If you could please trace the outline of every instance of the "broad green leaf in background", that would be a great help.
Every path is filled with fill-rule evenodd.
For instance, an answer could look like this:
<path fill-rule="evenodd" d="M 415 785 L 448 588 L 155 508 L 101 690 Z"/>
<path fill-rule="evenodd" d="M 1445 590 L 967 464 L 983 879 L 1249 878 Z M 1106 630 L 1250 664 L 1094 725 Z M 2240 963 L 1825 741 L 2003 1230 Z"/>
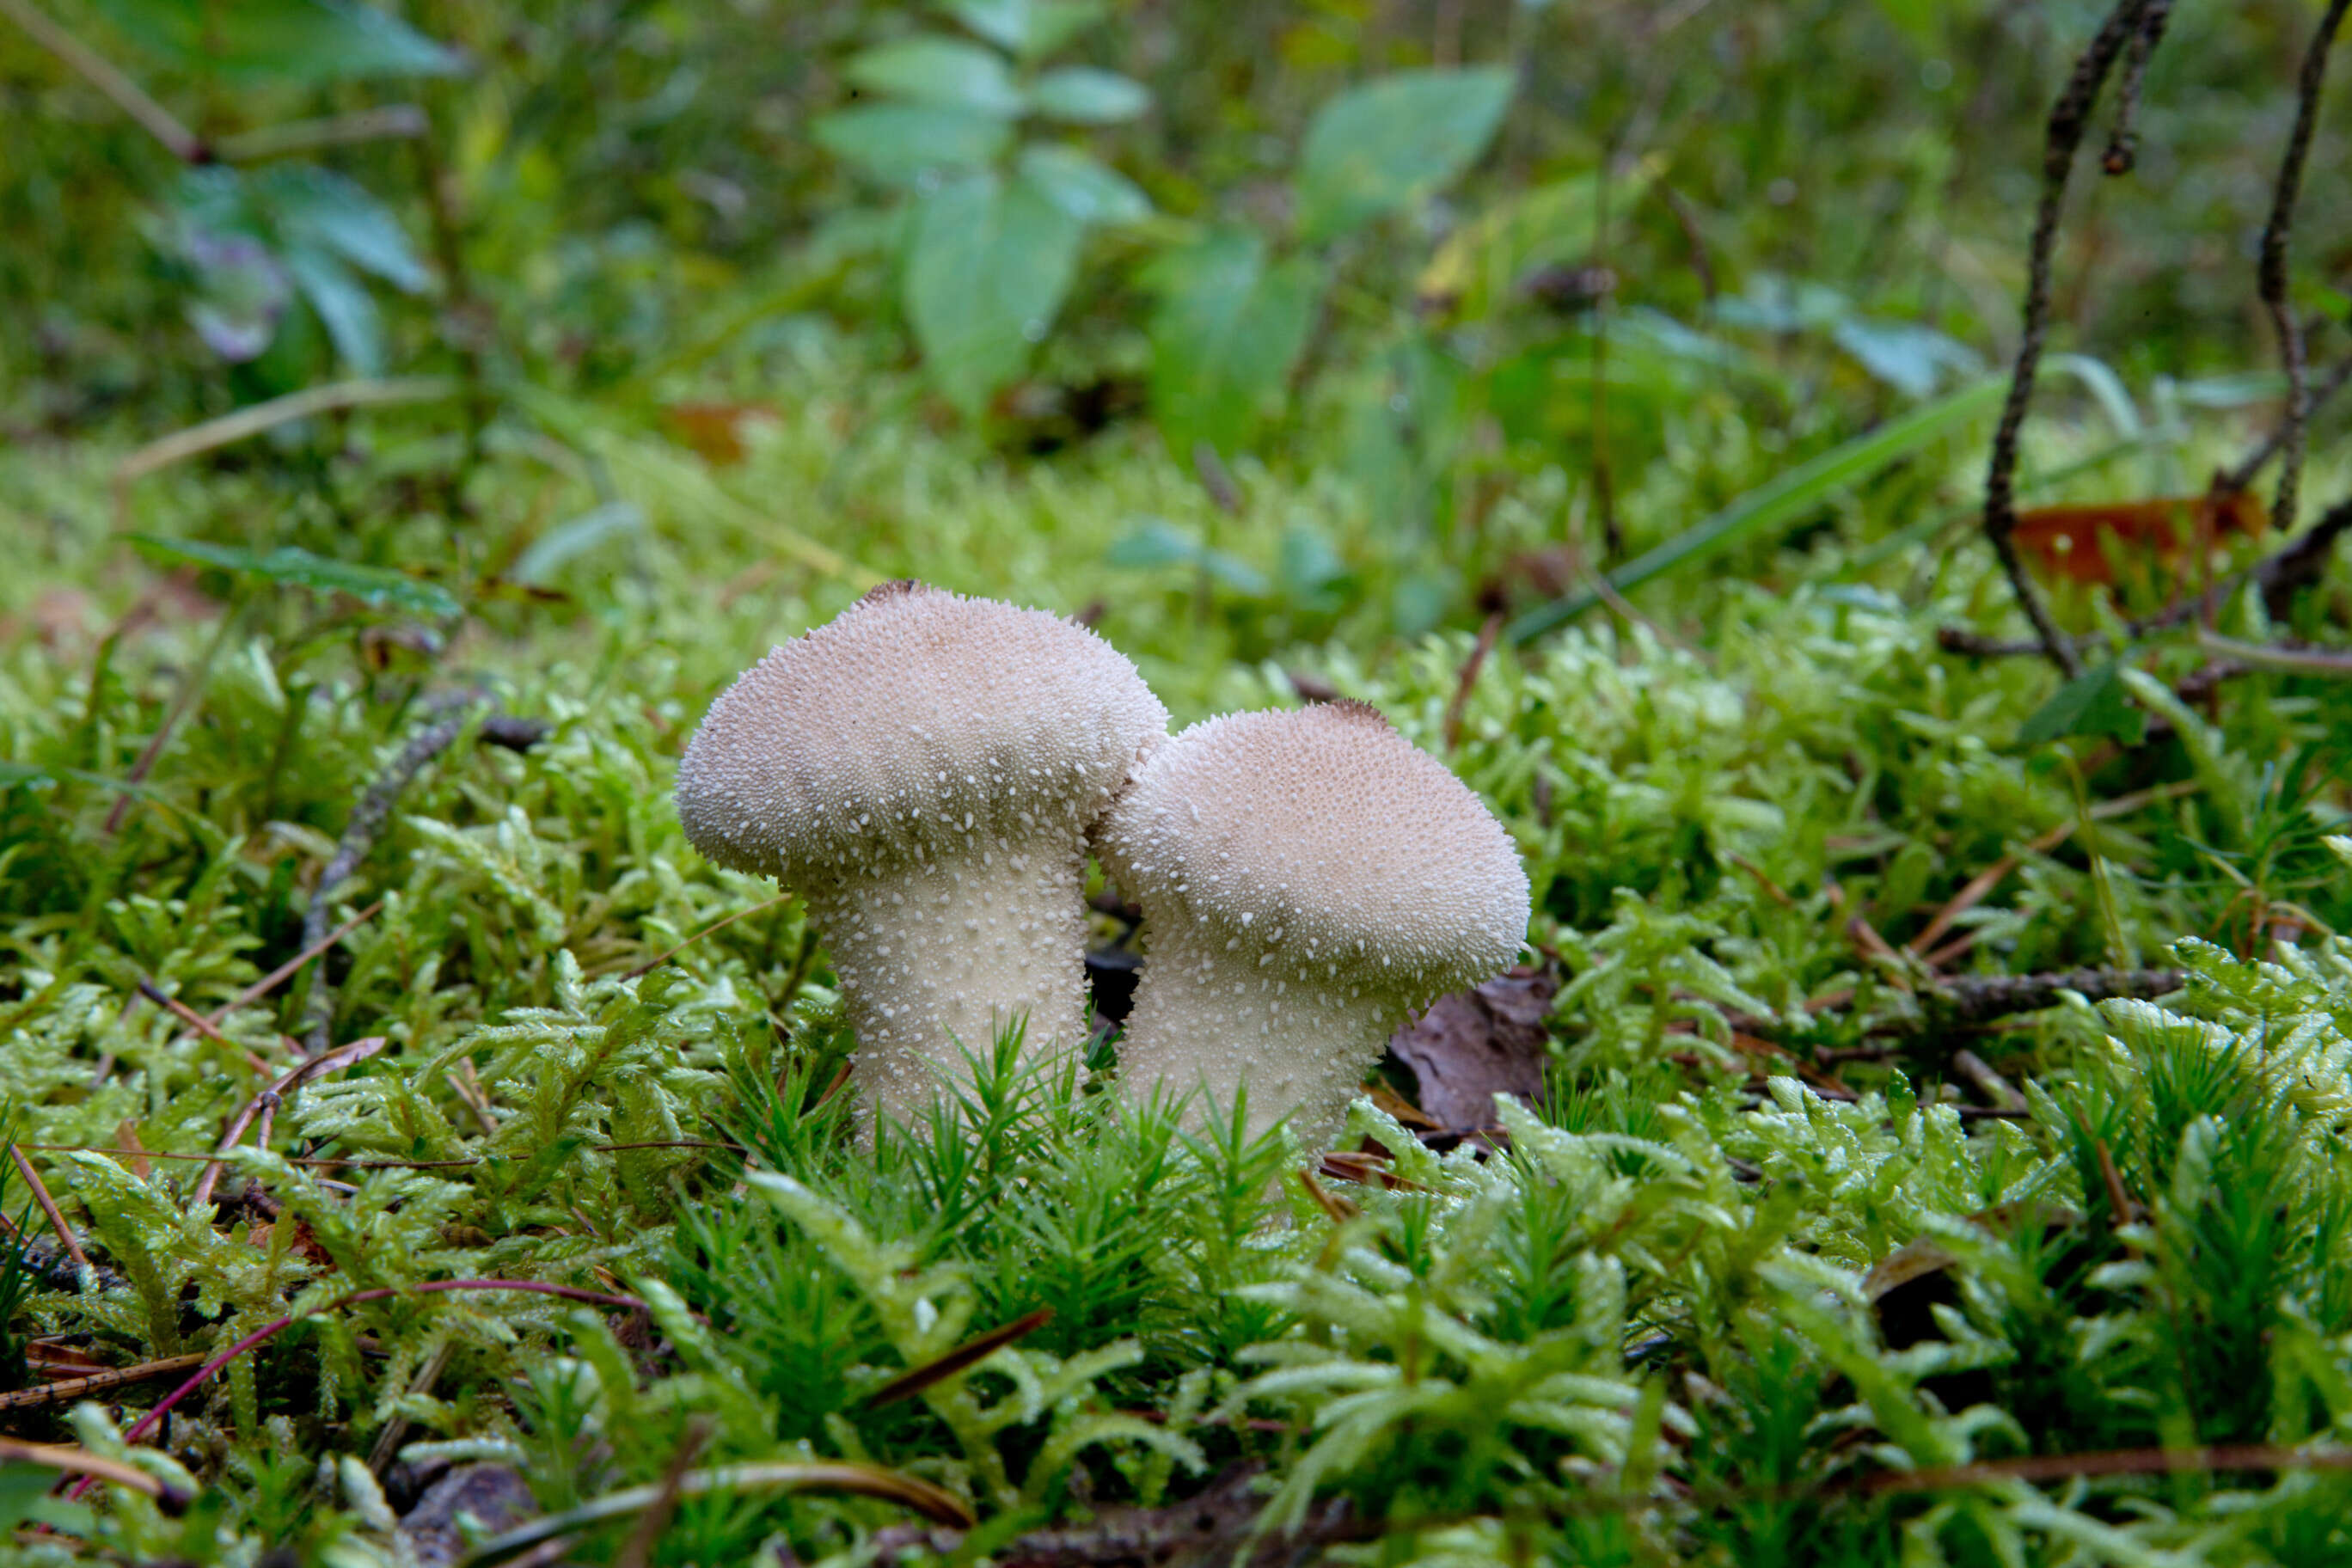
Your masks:
<path fill-rule="evenodd" d="M 430 275 L 394 216 L 369 193 L 352 182 L 323 169 L 303 163 L 273 166 L 251 177 L 254 201 L 272 217 L 288 249 L 312 248 L 331 251 L 344 261 L 405 291 L 421 292 L 431 283 Z"/>
<path fill-rule="evenodd" d="M 1514 74 L 1506 67 L 1465 69 L 1404 71 L 1346 90 L 1319 109 L 1307 133 L 1297 179 L 1297 223 L 1300 237 L 1311 244 L 1344 234 L 1433 192 L 1460 174 L 1487 147 L 1514 91 Z"/>
<path fill-rule="evenodd" d="M 130 542 L 150 554 L 194 563 L 287 585 L 350 595 L 374 608 L 397 610 L 437 619 L 458 615 L 461 605 L 450 593 L 438 585 L 394 570 L 331 560 L 294 546 L 281 546 L 266 553 L 242 547 L 134 534 Z"/>
<path fill-rule="evenodd" d="M 961 109 L 1003 119 L 1016 118 L 1024 109 L 1024 97 L 1003 58 L 992 50 L 958 39 L 923 36 L 887 44 L 862 52 L 848 62 L 845 74 L 861 88 L 922 104 Z"/>
<path fill-rule="evenodd" d="M 1188 453 L 1199 440 L 1227 455 L 1241 451 L 1281 394 L 1311 330 L 1326 280 L 1319 266 L 1306 257 L 1268 265 L 1266 240 L 1254 229 L 1225 227 L 1154 264 L 1145 280 L 1160 297 L 1149 328 L 1153 352 L 1150 384 L 1153 409 L 1172 450 Z"/>
<path fill-rule="evenodd" d="M 1948 372 L 1971 376 L 1981 372 L 1984 363 L 1973 350 L 1935 329 L 1913 323 L 1848 317 L 1832 328 L 1832 340 L 1877 380 L 1914 398 L 1930 395 Z"/>
<path fill-rule="evenodd" d="M 96 0 L 99 8 L 137 45 L 177 68 L 239 80 L 319 83 L 355 79 L 457 75 L 465 68 L 464 58 L 382 9 L 352 0 L 242 0 L 227 7 L 204 0 Z"/>
<path fill-rule="evenodd" d="M 1141 521 L 1110 546 L 1104 557 L 1107 565 L 1147 570 L 1179 564 L 1199 571 L 1236 592 L 1254 597 L 1266 597 L 1271 587 L 1264 574 L 1227 552 L 1208 547 L 1193 534 L 1164 520 L 1151 517 Z"/>
<path fill-rule="evenodd" d="M 1803 462 L 1736 500 L 1710 518 L 1608 574 L 1609 584 L 1622 594 L 1676 569 L 1706 560 L 1772 529 L 1794 522 L 1842 489 L 1871 476 L 1991 408 L 2007 390 L 2005 382 L 1989 378 L 1969 385 Z M 1588 590 L 1559 598 L 1525 613 L 1510 625 L 1507 636 L 1513 645 L 1525 644 L 1601 604 L 1601 595 Z"/>
<path fill-rule="evenodd" d="M 608 502 L 557 525 L 532 541 L 504 575 L 511 582 L 528 585 L 546 586 L 566 565 L 616 541 L 643 535 L 646 525 L 644 511 L 634 503 L 625 500 Z"/>
<path fill-rule="evenodd" d="M 331 252 L 304 246 L 288 250 L 282 259 L 288 274 L 323 325 L 338 353 L 358 375 L 375 375 L 383 370 L 383 353 L 381 313 L 363 282 Z"/>
<path fill-rule="evenodd" d="M 1044 338 L 1069 287 L 1085 227 L 1061 205 L 1024 176 L 1009 181 L 985 172 L 962 176 L 923 197 L 918 209 L 905 285 L 908 315 L 934 382 L 967 417 L 978 417 L 992 393 L 1019 374 L 1032 345 Z"/>
<path fill-rule="evenodd" d="M 1011 141 L 1012 130 L 1003 118 L 968 109 L 917 104 L 886 103 L 856 106 L 817 118 L 810 128 L 819 144 L 883 180 L 908 184 L 933 171 L 982 167 L 998 159 Z"/>
<path fill-rule="evenodd" d="M 2134 703 L 2119 661 L 2112 661 L 2067 682 L 2021 724 L 2017 740 L 2021 746 L 2037 745 L 2066 736 L 2110 737 L 2128 745 L 2137 745 L 2147 733 L 2147 715 Z"/>
<path fill-rule="evenodd" d="M 1126 76 L 1093 68 L 1066 67 L 1046 71 L 1035 81 L 1031 97 L 1036 110 L 1047 117 L 1066 122 L 1093 125 L 1118 123 L 1137 118 L 1150 106 L 1150 94 L 1142 86 Z"/>
<path fill-rule="evenodd" d="M 1024 147 L 1018 163 L 1021 176 L 1076 220 L 1087 225 L 1115 225 L 1139 221 L 1152 212 L 1149 198 L 1130 180 L 1074 147 L 1041 142 Z"/>
<path fill-rule="evenodd" d="M 1103 13 L 1099 0 L 958 0 L 948 9 L 970 31 L 1027 60 L 1049 55 Z"/>

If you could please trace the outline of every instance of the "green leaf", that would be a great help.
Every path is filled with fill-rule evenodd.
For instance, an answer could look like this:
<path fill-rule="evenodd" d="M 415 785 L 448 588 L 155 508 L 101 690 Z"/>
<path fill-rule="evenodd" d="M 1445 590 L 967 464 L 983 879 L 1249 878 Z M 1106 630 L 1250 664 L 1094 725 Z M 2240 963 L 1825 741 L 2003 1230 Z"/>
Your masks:
<path fill-rule="evenodd" d="M 1001 119 L 1013 119 L 1023 112 L 1025 100 L 1003 57 L 989 49 L 958 39 L 919 36 L 864 51 L 849 60 L 845 73 L 859 87 L 918 103 L 962 109 Z"/>
<path fill-rule="evenodd" d="M 1152 212 L 1149 197 L 1129 180 L 1081 151 L 1058 144 L 1036 143 L 1024 148 L 1018 164 L 1021 177 L 1079 223 L 1090 225 L 1118 225 L 1140 221 Z"/>
<path fill-rule="evenodd" d="M 959 0 L 949 8 L 960 23 L 971 32 L 1027 60 L 1049 55 L 1103 13 L 1099 0 Z"/>
<path fill-rule="evenodd" d="M 310 84 L 358 79 L 457 75 L 466 68 L 463 58 L 381 9 L 352 0 L 242 0 L 227 8 L 205 0 L 97 0 L 99 7 L 138 46 L 180 69 L 246 81 L 280 81 Z"/>
<path fill-rule="evenodd" d="M 1132 569 L 1152 569 L 1180 564 L 1205 572 L 1212 578 L 1247 596 L 1265 597 L 1271 587 L 1265 576 L 1249 564 L 1224 552 L 1206 548 L 1196 537 L 1163 519 L 1145 519 L 1111 545 L 1104 555 L 1106 564 Z"/>
<path fill-rule="evenodd" d="M 1150 106 L 1150 93 L 1139 83 L 1121 74 L 1086 67 L 1067 67 L 1049 70 L 1038 79 L 1032 90 L 1032 100 L 1037 111 L 1052 119 L 1073 123 L 1097 125 L 1126 121 L 1139 116 Z"/>
<path fill-rule="evenodd" d="M 1734 500 L 1714 515 L 1609 574 L 1610 586 L 1622 594 L 1674 570 L 1709 559 L 1759 535 L 1797 521 L 1840 489 L 1868 478 L 1992 407 L 2007 391 L 2003 380 L 1989 379 L 1969 385 L 1813 458 Z M 1586 591 L 1562 597 L 1528 612 L 1511 624 L 1507 636 L 1514 645 L 1523 644 L 1559 627 L 1602 603 L 1601 594 Z"/>
<path fill-rule="evenodd" d="M 365 286 L 335 256 L 321 248 L 304 247 L 288 249 L 282 259 L 288 273 L 322 322 L 338 353 L 359 375 L 373 375 L 381 373 L 383 359 L 381 316 Z"/>
<path fill-rule="evenodd" d="M 275 219 L 281 239 L 290 248 L 311 248 L 331 252 L 348 263 L 405 291 L 421 292 L 431 283 L 431 276 L 394 216 L 366 190 L 341 176 L 311 165 L 289 164 L 271 167 L 251 177 L 253 200 Z"/>
<path fill-rule="evenodd" d="M 1301 238 L 1311 243 L 1336 237 L 1429 194 L 1456 177 L 1480 154 L 1493 137 L 1514 89 L 1514 74 L 1507 67 L 1402 72 L 1349 89 L 1324 105 L 1307 130 L 1297 182 L 1297 226 Z"/>
<path fill-rule="evenodd" d="M 134 534 L 131 542 L 148 553 L 200 563 L 243 575 L 257 576 L 277 584 L 350 595 L 374 608 L 397 610 L 437 619 L 458 615 L 461 605 L 446 589 L 394 570 L 335 561 L 297 547 L 282 546 L 264 553 L 242 547 Z"/>
<path fill-rule="evenodd" d="M 1011 141 L 1012 130 L 1003 119 L 968 109 L 913 104 L 874 104 L 851 108 L 824 116 L 813 122 L 812 132 L 820 145 L 881 179 L 907 184 L 933 171 L 982 167 L 998 159 Z"/>
<path fill-rule="evenodd" d="M 2018 742 L 2030 747 L 2067 736 L 2110 737 L 2128 745 L 2136 745 L 2146 736 L 2147 714 L 2134 704 L 2123 677 L 2121 661 L 2113 661 L 2065 683 L 2019 728 Z"/>
<path fill-rule="evenodd" d="M 531 542 L 505 574 L 513 583 L 530 585 L 545 585 L 571 562 L 597 551 L 615 540 L 643 533 L 646 525 L 643 510 L 628 500 L 615 500 L 593 509 L 552 528 Z"/>
<path fill-rule="evenodd" d="M 36 791 L 54 788 L 58 779 L 47 771 L 25 763 L 0 758 L 0 792 L 23 786 Z"/>
<path fill-rule="evenodd" d="M 967 417 L 978 417 L 992 393 L 1019 374 L 1032 345 L 1045 337 L 1071 282 L 1084 226 L 1025 177 L 1005 183 L 991 173 L 961 177 L 922 198 L 919 205 L 905 285 L 907 312 L 934 381 Z"/>
<path fill-rule="evenodd" d="M 1231 227 L 1213 231 L 1202 243 L 1162 258 L 1146 279 L 1160 297 L 1150 328 L 1153 354 L 1150 385 L 1154 411 L 1172 449 L 1185 454 L 1200 440 L 1228 455 L 1242 450 L 1277 401 L 1305 345 L 1326 283 L 1320 266 L 1299 257 L 1269 267 L 1265 239 L 1253 229 Z"/>

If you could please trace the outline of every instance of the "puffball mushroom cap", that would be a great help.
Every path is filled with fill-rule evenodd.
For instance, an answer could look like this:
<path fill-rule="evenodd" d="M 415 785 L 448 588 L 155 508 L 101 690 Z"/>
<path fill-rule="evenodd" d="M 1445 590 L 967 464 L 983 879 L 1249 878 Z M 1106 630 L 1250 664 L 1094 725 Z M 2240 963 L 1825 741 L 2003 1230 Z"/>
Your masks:
<path fill-rule="evenodd" d="M 1168 715 L 1128 659 L 1087 628 L 1053 615 L 899 581 L 874 589 L 835 620 L 772 650 L 719 697 L 688 747 L 677 774 L 677 809 L 692 844 L 718 865 L 775 878 L 801 897 L 824 935 L 858 1043 L 852 1068 L 868 1106 L 914 1124 L 966 1052 L 985 1056 L 996 1030 L 1025 1017 L 1027 1048 L 1074 1048 L 1085 1040 L 1083 875 L 1086 834 L 1151 746 L 1164 738 Z"/>
<path fill-rule="evenodd" d="M 1167 712 L 1128 659 L 1090 630 L 1057 616 L 902 581 L 878 585 L 833 621 L 772 650 L 716 700 L 687 749 L 677 777 L 677 811 L 695 848 L 719 865 L 793 883 L 840 869 L 918 861 L 1032 834 L 1050 817 L 1088 826 L 1167 724 Z"/>
<path fill-rule="evenodd" d="M 1408 1010 L 1514 963 L 1529 919 L 1529 884 L 1509 836 L 1476 795 L 1368 705 L 1345 701 L 1220 717 L 1186 730 L 1156 752 L 1097 831 L 1098 847 L 1114 879 L 1147 912 L 1144 976 L 1120 1061 L 1134 1089 L 1158 1079 L 1182 1092 L 1203 1084 L 1229 1108 L 1234 1088 L 1247 1081 L 1255 1126 L 1296 1110 L 1307 1136 L 1330 1131 L 1391 1031 Z"/>

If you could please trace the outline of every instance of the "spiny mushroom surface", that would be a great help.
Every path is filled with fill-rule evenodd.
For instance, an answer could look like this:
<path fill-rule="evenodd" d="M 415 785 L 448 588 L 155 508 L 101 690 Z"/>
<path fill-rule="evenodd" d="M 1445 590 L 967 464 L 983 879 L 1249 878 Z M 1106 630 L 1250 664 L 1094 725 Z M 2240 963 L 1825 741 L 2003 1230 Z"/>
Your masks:
<path fill-rule="evenodd" d="M 1480 800 L 1437 761 L 1399 735 L 1375 708 L 1338 701 L 1298 710 L 1230 714 L 1192 727 L 1158 749 L 1098 829 L 1097 847 L 1111 876 L 1144 910 L 1145 965 L 1119 1056 L 1121 1083 L 1139 1099 L 1159 1083 L 1229 1110 L 1244 1083 L 1253 1137 L 1286 1114 L 1310 1145 L 1334 1133 L 1392 1030 L 1412 1007 L 1490 975 L 1514 961 L 1529 919 L 1529 885 L 1510 838 Z"/>
<path fill-rule="evenodd" d="M 961 1063 L 957 1047 L 984 1055 L 1000 1027 L 1025 1015 L 1027 1050 L 1077 1047 L 1086 1039 L 1083 874 L 1086 835 L 1149 747 L 1165 737 L 1167 712 L 1126 658 L 1087 629 L 1052 615 L 900 581 L 877 587 L 833 621 L 771 651 L 714 702 L 679 765 L 676 806 L 692 844 L 719 865 L 774 878 L 801 897 L 824 932 L 858 1043 L 852 1068 L 868 1107 L 911 1125 Z"/>

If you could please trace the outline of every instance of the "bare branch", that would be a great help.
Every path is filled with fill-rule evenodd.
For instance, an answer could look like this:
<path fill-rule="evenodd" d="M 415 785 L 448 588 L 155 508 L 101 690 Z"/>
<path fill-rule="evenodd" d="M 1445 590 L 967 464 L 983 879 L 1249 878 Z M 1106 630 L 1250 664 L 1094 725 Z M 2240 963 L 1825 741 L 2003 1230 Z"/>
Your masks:
<path fill-rule="evenodd" d="M 2272 209 L 2263 237 L 2258 270 L 2258 290 L 2277 335 L 2288 384 L 2283 462 L 2272 510 L 2274 527 L 2291 531 L 2296 518 L 2307 413 L 2303 331 L 2289 299 L 2288 253 L 2294 210 L 2315 124 L 2330 50 L 2351 0 L 2332 0 L 2307 48 L 2298 78 L 2296 116 L 2274 184 Z"/>
<path fill-rule="evenodd" d="M 2081 661 L 2073 645 L 2057 627 L 2015 549 L 2015 479 L 2021 435 L 2048 332 L 2053 256 L 2067 184 L 2099 90 L 2126 45 L 2147 30 L 2149 12 L 2166 0 L 2119 0 L 2079 58 L 2048 119 L 2041 200 L 2032 240 L 2021 337 L 2010 390 L 1992 447 L 1986 481 L 1983 528 L 2046 657 L 2070 679 L 2081 673 Z"/>

